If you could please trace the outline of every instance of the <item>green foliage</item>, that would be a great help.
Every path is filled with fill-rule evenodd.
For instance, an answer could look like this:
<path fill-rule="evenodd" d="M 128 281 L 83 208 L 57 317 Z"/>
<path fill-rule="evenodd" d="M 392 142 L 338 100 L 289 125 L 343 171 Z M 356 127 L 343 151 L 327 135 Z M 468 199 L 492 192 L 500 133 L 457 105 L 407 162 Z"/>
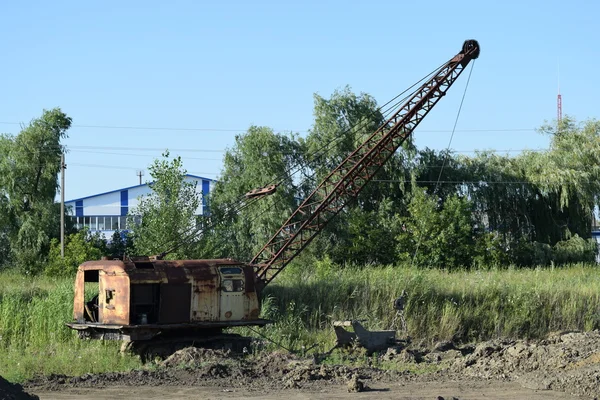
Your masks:
<path fill-rule="evenodd" d="M 59 108 L 51 110 L 45 110 L 40 118 L 34 120 L 16 136 L 0 135 L 0 216 L 0 243 L 3 247 L 0 253 L 5 259 L 8 252 L 5 246 L 9 243 L 11 261 L 24 273 L 35 273 L 40 271 L 48 251 L 51 237 L 57 237 L 60 215 L 54 201 L 58 185 L 57 181 L 62 150 L 61 140 L 67 137 L 67 131 L 71 125 L 71 118 L 67 117 Z"/>
<path fill-rule="evenodd" d="M 292 135 L 275 134 L 270 128 L 251 126 L 245 134 L 236 136 L 235 145 L 225 153 L 223 172 L 216 185 L 210 198 L 211 214 L 209 223 L 217 223 L 211 235 L 204 238 L 198 250 L 201 255 L 212 257 L 216 256 L 233 257 L 248 261 L 273 234 L 297 206 L 295 197 L 297 193 L 290 173 L 301 154 L 301 146 Z M 257 201 L 251 206 L 239 210 L 244 194 L 253 189 L 263 187 L 273 183 L 280 183 L 275 193 Z"/>
<path fill-rule="evenodd" d="M 108 246 L 108 250 L 109 256 L 113 259 L 123 259 L 124 255 L 133 247 L 133 243 L 125 233 L 116 229 L 113 234 L 110 240 L 110 244 Z"/>
<path fill-rule="evenodd" d="M 152 194 L 140 197 L 137 208 L 130 210 L 128 217 L 128 226 L 132 227 L 130 231 L 135 255 L 155 255 L 169 250 L 176 249 L 169 256 L 173 258 L 187 258 L 188 249 L 185 242 L 191 239 L 191 235 L 197 227 L 197 214 L 199 214 L 200 196 L 196 189 L 196 184 L 185 180 L 186 171 L 183 167 L 181 157 L 176 157 L 170 160 L 169 152 L 165 152 L 162 159 L 155 160 L 148 170 L 154 181 L 149 183 Z"/>
<path fill-rule="evenodd" d="M 427 266 L 443 268 L 456 268 L 462 266 L 470 266 L 473 261 L 475 245 L 474 238 L 472 206 L 468 200 L 454 195 L 446 199 L 444 203 L 440 203 L 434 196 L 429 195 L 420 189 L 414 189 L 408 208 L 408 216 L 399 219 L 400 228 L 397 235 L 398 251 L 400 259 L 418 266 Z"/>
<path fill-rule="evenodd" d="M 505 266 L 510 264 L 511 257 L 504 247 L 504 243 L 496 232 L 479 232 L 475 244 L 473 261 L 473 265 L 479 268 L 484 268 Z"/>
<path fill-rule="evenodd" d="M 383 199 L 379 204 L 377 210 L 367 211 L 359 207 L 351 207 L 343 217 L 346 224 L 344 233 L 339 236 L 337 245 L 331 249 L 331 254 L 333 259 L 339 262 L 350 262 L 362 264 L 391 264 L 395 262 L 397 257 L 396 251 L 398 227 L 393 202 L 389 199 Z"/>
<path fill-rule="evenodd" d="M 94 236 L 88 230 L 82 230 L 78 232 L 70 235 L 65 238 L 65 244 L 64 259 L 60 254 L 60 242 L 56 239 L 51 240 L 48 262 L 44 270 L 46 275 L 56 277 L 73 277 L 75 274 L 79 265 L 86 261 L 99 260 L 102 256 L 106 254 L 106 241 L 101 238 L 97 232 Z"/>
<path fill-rule="evenodd" d="M 317 94 L 314 95 L 314 111 L 315 121 L 306 140 L 307 149 L 308 153 L 316 156 L 309 159 L 312 168 L 318 172 L 318 178 L 321 178 L 342 162 L 345 157 L 359 145 L 383 123 L 383 116 L 377 108 L 377 103 L 374 98 L 364 92 L 357 96 L 347 86 L 342 90 L 335 90 L 328 100 Z"/>
<path fill-rule="evenodd" d="M 329 223 L 306 251 L 311 252 L 316 258 L 326 254 L 337 262 L 377 262 L 388 263 L 394 261 L 394 235 L 391 231 L 390 216 L 405 209 L 404 195 L 406 188 L 404 181 L 409 178 L 406 163 L 414 149 L 410 139 L 404 147 L 395 153 L 375 176 L 377 181 L 367 185 L 360 193 L 357 200 L 349 203 L 346 207 L 346 212 L 341 213 Z M 314 94 L 314 113 L 315 121 L 306 139 L 303 143 L 306 150 L 304 174 L 311 176 L 306 185 L 302 186 L 303 198 L 311 192 L 316 185 L 338 165 L 384 122 L 384 116 L 371 96 L 365 93 L 355 95 L 348 86 L 341 90 L 337 90 L 327 99 Z M 380 240 L 386 245 L 385 249 L 375 244 Z"/>
<path fill-rule="evenodd" d="M 553 261 L 559 264 L 566 264 L 583 261 L 589 263 L 594 262 L 598 253 L 598 245 L 594 239 L 584 239 L 575 234 L 574 236 L 567 240 L 556 243 L 553 249 Z"/>

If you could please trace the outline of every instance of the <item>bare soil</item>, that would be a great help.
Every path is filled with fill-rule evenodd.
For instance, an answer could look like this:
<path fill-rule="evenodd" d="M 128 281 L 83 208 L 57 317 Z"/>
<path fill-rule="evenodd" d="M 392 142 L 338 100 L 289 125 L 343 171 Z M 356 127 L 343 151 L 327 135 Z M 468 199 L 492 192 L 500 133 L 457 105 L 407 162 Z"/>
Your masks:
<path fill-rule="evenodd" d="M 316 398 L 439 399 L 580 399 L 593 399 L 600 394 L 600 333 L 596 331 L 587 333 L 575 332 L 556 333 L 544 340 L 533 341 L 513 340 L 493 340 L 473 345 L 457 346 L 450 342 L 439 343 L 429 349 L 416 346 L 390 348 L 375 364 L 387 369 L 322 364 L 319 359 L 299 357 L 281 352 L 244 356 L 221 351 L 192 348 L 182 349 L 154 368 L 124 373 L 110 373 L 72 377 L 54 375 L 37 379 L 26 384 L 26 390 L 39 394 L 42 399 L 112 399 L 127 397 L 152 398 L 222 398 L 226 399 L 269 398 L 309 399 Z M 414 373 L 408 371 L 436 371 Z"/>

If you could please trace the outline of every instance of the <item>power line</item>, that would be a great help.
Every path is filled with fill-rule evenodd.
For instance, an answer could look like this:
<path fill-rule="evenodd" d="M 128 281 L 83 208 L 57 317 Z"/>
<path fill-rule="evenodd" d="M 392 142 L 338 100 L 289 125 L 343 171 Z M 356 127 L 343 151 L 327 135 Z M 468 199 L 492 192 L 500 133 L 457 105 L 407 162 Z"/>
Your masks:
<path fill-rule="evenodd" d="M 105 150 L 115 150 L 138 151 L 163 151 L 168 150 L 174 152 L 199 152 L 218 153 L 222 153 L 227 150 L 205 149 L 198 149 L 170 148 L 166 147 L 158 148 L 134 147 L 114 146 L 68 146 L 68 149 L 87 149 L 94 150 L 92 149 Z"/>
<path fill-rule="evenodd" d="M 528 184 L 536 184 L 535 182 L 521 181 L 496 181 L 480 180 L 474 181 L 452 180 L 416 180 L 413 182 L 420 183 L 431 183 L 435 184 L 436 182 L 450 184 L 507 184 L 517 184 L 521 185 Z M 410 183 L 414 181 L 410 180 L 399 180 L 390 179 L 386 180 L 372 180 L 372 182 L 391 183 Z M 588 181 L 591 182 L 597 182 L 595 181 Z"/>
<path fill-rule="evenodd" d="M 104 125 L 85 125 L 73 124 L 71 128 L 101 129 L 111 129 L 134 130 L 144 130 L 167 131 L 191 131 L 198 132 L 196 131 L 213 132 L 242 132 L 247 130 L 247 128 L 241 129 L 213 128 L 176 127 L 163 127 L 141 126 L 126 126 Z M 0 124 L 9 125 L 23 125 L 23 123 L 15 122 L 10 122 L 0 121 Z M 280 130 L 283 131 L 308 132 L 305 130 Z"/>
<path fill-rule="evenodd" d="M 125 126 L 103 125 L 81 125 L 73 124 L 71 128 L 102 129 L 142 130 L 167 131 L 183 131 L 206 132 L 244 132 L 248 130 L 248 128 L 231 129 L 229 128 L 213 128 L 191 127 L 163 127 L 141 126 Z M 531 132 L 537 131 L 537 128 L 485 128 L 483 129 L 467 129 L 457 130 L 454 132 Z M 299 130 L 297 129 L 273 129 L 274 131 L 281 132 L 297 132 L 306 133 L 310 131 L 306 129 Z M 449 133 L 453 130 L 417 130 L 417 132 L 430 133 Z M 10 122 L 0 121 L 0 124 L 9 125 L 23 125 L 22 123 L 16 122 Z"/>
<path fill-rule="evenodd" d="M 130 170 L 139 170 L 139 168 L 133 167 L 120 166 L 108 165 L 96 164 L 74 163 L 70 163 L 67 165 L 74 166 L 86 167 L 101 168 L 111 169 Z M 219 175 L 219 173 L 211 172 L 202 172 L 188 171 L 186 172 L 190 174 L 205 175 Z"/>
<path fill-rule="evenodd" d="M 113 155 L 125 156 L 142 157 L 155 157 L 151 154 L 135 154 L 131 153 L 109 152 L 97 151 L 87 150 L 76 150 L 73 152 L 80 153 L 100 154 Z M 182 157 L 182 159 L 186 160 L 195 160 L 216 161 L 222 161 L 222 158 L 213 158 L 193 157 L 189 157 L 185 156 L 187 157 Z"/>
<path fill-rule="evenodd" d="M 131 147 L 107 146 L 95 146 L 91 145 L 85 146 L 69 146 L 65 145 L 64 149 L 70 152 L 80 152 L 104 154 L 127 155 L 134 155 L 136 154 L 114 153 L 105 153 L 91 150 L 95 150 L 134 151 L 163 152 L 167 150 L 174 152 L 197 152 L 220 153 L 224 153 L 229 149 L 197 149 L 161 148 Z M 450 153 L 475 153 L 479 152 L 484 153 L 511 153 L 528 151 L 535 152 L 541 152 L 551 150 L 550 148 L 522 148 L 512 149 L 470 149 L 466 150 L 452 149 L 449 150 Z M 34 152 L 56 152 L 55 148 L 40 149 L 42 150 L 35 149 Z M 439 149 L 438 152 L 447 151 L 447 149 Z M 279 154 L 288 154 L 284 152 L 279 152 Z M 206 158 L 197 158 L 201 160 Z"/>

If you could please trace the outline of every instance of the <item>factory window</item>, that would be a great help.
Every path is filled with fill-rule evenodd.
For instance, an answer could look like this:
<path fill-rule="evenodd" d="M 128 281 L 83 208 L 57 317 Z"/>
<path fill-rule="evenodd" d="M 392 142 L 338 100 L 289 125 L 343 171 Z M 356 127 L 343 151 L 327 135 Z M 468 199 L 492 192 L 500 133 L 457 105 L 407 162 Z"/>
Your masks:
<path fill-rule="evenodd" d="M 110 217 L 98 217 L 98 230 L 105 230 L 105 219 L 108 219 L 110 222 Z"/>
<path fill-rule="evenodd" d="M 79 217 L 75 217 L 71 216 L 69 217 L 75 228 L 78 229 L 78 230 L 82 228 L 82 226 L 79 220 L 81 218 Z"/>

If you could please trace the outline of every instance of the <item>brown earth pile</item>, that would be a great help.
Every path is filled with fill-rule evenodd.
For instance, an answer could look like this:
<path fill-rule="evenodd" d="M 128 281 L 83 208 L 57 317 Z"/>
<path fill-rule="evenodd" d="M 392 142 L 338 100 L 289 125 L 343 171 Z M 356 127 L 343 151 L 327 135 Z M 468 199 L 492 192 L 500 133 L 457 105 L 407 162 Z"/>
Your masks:
<path fill-rule="evenodd" d="M 27 394 L 23 389 L 21 385 L 11 383 L 6 380 L 0 376 L 0 400 L 39 400 L 38 396 Z"/>
<path fill-rule="evenodd" d="M 115 385 L 133 386 L 144 385 L 152 386 L 165 385 L 192 385 L 231 388 L 243 388 L 250 391 L 255 390 L 309 387 L 314 384 L 329 382 L 339 384 L 345 384 L 355 376 L 362 380 L 381 381 L 392 375 L 398 380 L 403 375 L 410 376 L 406 373 L 379 370 L 371 368 L 356 368 L 345 366 L 318 365 L 311 359 L 300 358 L 286 353 L 267 353 L 257 356 L 240 356 L 217 350 L 187 348 L 178 351 L 168 358 L 156 369 L 117 373 L 89 374 L 78 377 L 70 377 L 62 375 L 52 375 L 38 378 L 27 383 L 27 387 L 37 390 L 61 390 L 65 388 L 97 388 Z"/>
<path fill-rule="evenodd" d="M 473 353 L 455 360 L 449 370 L 470 376 L 488 379 L 501 379 L 517 381 L 525 387 L 533 389 L 549 389 L 561 391 L 573 394 L 593 397 L 600 395 L 600 331 L 578 332 L 557 333 L 550 335 L 547 339 L 538 341 L 506 340 L 494 340 L 478 344 Z"/>
<path fill-rule="evenodd" d="M 457 346 L 450 342 L 439 343 L 431 348 L 416 347 L 395 347 L 382 354 L 376 364 L 384 365 L 386 369 L 322 364 L 311 358 L 301 358 L 284 352 L 262 353 L 255 355 L 242 355 L 216 350 L 189 348 L 178 351 L 156 368 L 124 373 L 87 374 L 80 377 L 49 376 L 28 383 L 27 387 L 45 390 L 58 390 L 71 387 L 104 387 L 114 385 L 134 386 L 139 385 L 191 385 L 221 387 L 225 389 L 242 388 L 246 391 L 291 388 L 312 388 L 329 383 L 338 384 L 348 384 L 349 390 L 359 391 L 358 380 L 366 387 L 369 382 L 401 383 L 406 382 L 483 381 L 496 380 L 517 382 L 527 388 L 539 390 L 551 389 L 594 399 L 600 392 L 600 332 L 586 332 L 556 333 L 545 340 L 534 341 L 512 340 L 492 340 L 475 345 Z M 421 372 L 412 374 L 409 370 Z"/>

